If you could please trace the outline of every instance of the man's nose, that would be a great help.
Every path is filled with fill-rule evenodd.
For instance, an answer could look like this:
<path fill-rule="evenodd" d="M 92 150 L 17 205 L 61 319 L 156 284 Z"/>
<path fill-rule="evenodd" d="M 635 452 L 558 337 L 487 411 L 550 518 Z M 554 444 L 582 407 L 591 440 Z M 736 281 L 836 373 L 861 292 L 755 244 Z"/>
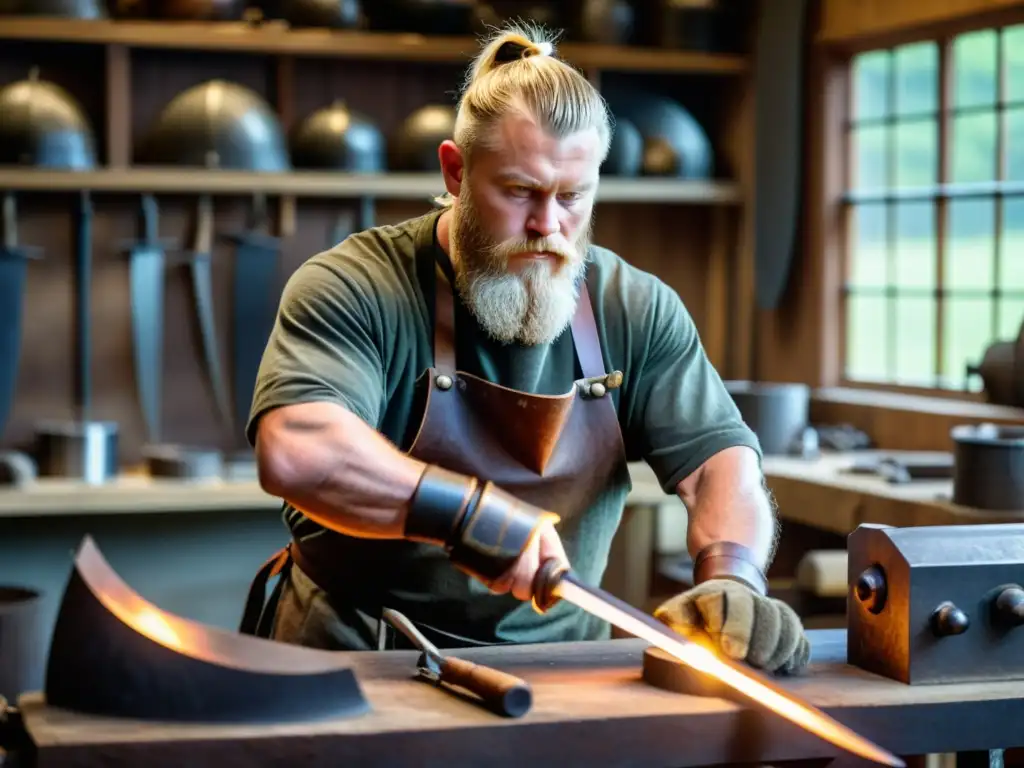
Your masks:
<path fill-rule="evenodd" d="M 558 233 L 560 230 L 556 201 L 548 199 L 539 204 L 535 209 L 528 223 L 529 228 L 540 237 L 547 237 Z"/>

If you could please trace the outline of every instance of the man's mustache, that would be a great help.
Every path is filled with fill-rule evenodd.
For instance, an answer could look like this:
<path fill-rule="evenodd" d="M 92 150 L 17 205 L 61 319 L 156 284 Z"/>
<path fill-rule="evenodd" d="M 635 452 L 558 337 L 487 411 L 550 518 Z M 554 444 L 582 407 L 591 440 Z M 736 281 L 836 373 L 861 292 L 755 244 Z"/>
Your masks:
<path fill-rule="evenodd" d="M 510 241 L 495 245 L 492 249 L 492 255 L 506 259 L 522 254 L 545 253 L 566 261 L 573 260 L 576 256 L 575 250 L 570 247 L 564 240 L 551 238 Z"/>

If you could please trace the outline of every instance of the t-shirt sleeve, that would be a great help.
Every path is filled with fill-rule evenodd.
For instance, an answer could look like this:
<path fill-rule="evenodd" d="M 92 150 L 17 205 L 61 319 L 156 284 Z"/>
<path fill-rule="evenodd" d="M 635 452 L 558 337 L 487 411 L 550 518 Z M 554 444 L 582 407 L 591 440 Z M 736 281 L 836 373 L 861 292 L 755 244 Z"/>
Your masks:
<path fill-rule="evenodd" d="M 635 336 L 644 339 L 634 379 L 633 407 L 628 430 L 633 436 L 638 452 L 651 467 L 666 493 L 674 494 L 679 483 L 715 454 L 729 447 L 748 446 L 761 458 L 761 450 L 756 435 L 745 423 L 719 375 L 704 352 L 695 323 L 676 292 L 660 281 L 655 281 L 648 312 L 642 313 L 643 326 Z"/>
<path fill-rule="evenodd" d="M 332 402 L 344 406 L 374 427 L 378 423 L 383 397 L 385 375 L 381 350 L 380 311 L 375 293 L 364 285 L 367 278 L 360 269 L 340 269 L 336 253 L 315 257 L 298 268 L 288 280 L 283 291 L 276 322 L 267 344 L 256 382 L 246 434 L 249 444 L 254 445 L 260 417 L 273 408 L 309 402 Z"/>

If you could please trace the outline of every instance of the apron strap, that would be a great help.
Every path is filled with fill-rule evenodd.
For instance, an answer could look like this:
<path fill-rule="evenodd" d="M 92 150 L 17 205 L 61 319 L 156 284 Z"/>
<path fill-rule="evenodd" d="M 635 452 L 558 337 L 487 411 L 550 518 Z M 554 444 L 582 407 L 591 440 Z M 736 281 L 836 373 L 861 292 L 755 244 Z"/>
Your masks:
<path fill-rule="evenodd" d="M 270 634 L 270 625 L 276 610 L 276 604 L 280 589 L 280 582 L 275 588 L 274 595 L 268 600 L 266 590 L 269 580 L 281 574 L 286 575 L 292 561 L 290 547 L 285 547 L 269 558 L 259 569 L 251 584 L 244 608 L 239 630 L 239 633 L 269 638 Z"/>
<path fill-rule="evenodd" d="M 436 254 L 435 271 L 434 365 L 439 371 L 452 374 L 456 371 L 454 336 L 455 314 L 453 292 L 445 266 L 451 268 L 449 262 L 442 266 L 441 260 L 448 262 L 447 256 L 439 247 L 435 247 Z M 583 378 L 599 377 L 605 373 L 601 347 L 592 304 L 585 277 L 581 282 L 575 313 L 571 322 L 571 331 Z"/>

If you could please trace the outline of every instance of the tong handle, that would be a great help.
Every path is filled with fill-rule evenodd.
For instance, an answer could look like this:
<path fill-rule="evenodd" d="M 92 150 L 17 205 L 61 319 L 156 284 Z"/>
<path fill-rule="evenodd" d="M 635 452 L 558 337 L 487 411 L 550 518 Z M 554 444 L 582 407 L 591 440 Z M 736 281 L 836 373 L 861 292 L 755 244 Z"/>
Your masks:
<path fill-rule="evenodd" d="M 482 666 L 457 657 L 445 656 L 441 663 L 440 681 L 447 684 L 461 687 L 479 696 L 488 707 L 500 714 L 511 717 L 519 717 L 528 712 L 532 704 L 532 692 L 527 682 L 515 676 L 490 667 Z"/>

